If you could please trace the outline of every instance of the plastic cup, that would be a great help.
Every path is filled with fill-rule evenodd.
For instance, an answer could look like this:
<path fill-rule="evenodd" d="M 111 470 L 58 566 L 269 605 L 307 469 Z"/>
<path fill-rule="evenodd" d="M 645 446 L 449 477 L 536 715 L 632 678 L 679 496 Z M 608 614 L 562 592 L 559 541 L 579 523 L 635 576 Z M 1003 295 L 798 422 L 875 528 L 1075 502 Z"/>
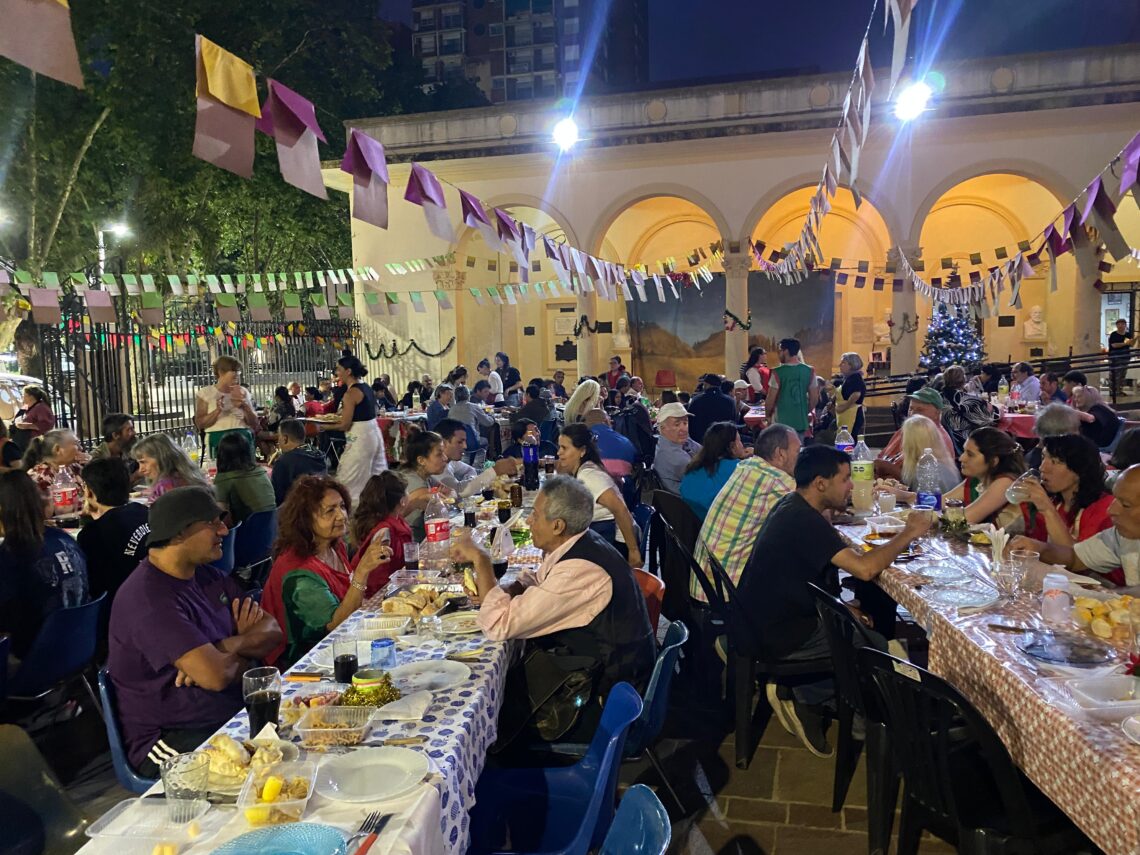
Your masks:
<path fill-rule="evenodd" d="M 895 510 L 896 506 L 897 498 L 895 494 L 888 491 L 879 491 L 876 495 L 876 500 L 881 514 L 886 514 Z"/>
<path fill-rule="evenodd" d="M 194 818 L 207 794 L 209 771 L 209 758 L 205 752 L 191 752 L 177 755 L 163 762 L 160 770 L 170 821 L 176 823 L 187 823 Z"/>

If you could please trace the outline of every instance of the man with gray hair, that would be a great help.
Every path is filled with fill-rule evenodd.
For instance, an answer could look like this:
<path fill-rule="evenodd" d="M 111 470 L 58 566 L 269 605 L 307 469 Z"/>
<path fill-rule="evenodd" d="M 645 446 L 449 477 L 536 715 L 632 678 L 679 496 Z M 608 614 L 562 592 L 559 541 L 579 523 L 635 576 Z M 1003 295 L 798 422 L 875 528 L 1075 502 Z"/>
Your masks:
<path fill-rule="evenodd" d="M 795 490 L 793 473 L 801 442 L 796 431 L 786 425 L 773 424 L 759 434 L 754 444 L 755 456 L 740 461 L 713 501 L 701 527 L 695 553 L 696 561 L 711 575 L 710 553 L 720 563 L 734 584 L 738 583 L 750 556 L 758 534 L 769 514 L 781 498 Z M 690 595 L 705 603 L 706 596 L 693 575 L 690 579 Z"/>
<path fill-rule="evenodd" d="M 1034 421 L 1034 433 L 1040 439 L 1053 436 L 1074 435 L 1080 434 L 1081 423 L 1078 412 L 1073 408 L 1063 403 L 1050 403 L 1039 410 Z M 1040 468 L 1043 451 L 1041 442 L 1026 454 L 1026 463 L 1031 468 Z"/>
<path fill-rule="evenodd" d="M 475 428 L 478 433 L 497 427 L 495 420 L 483 410 L 480 405 L 471 403 L 471 391 L 466 385 L 460 384 L 454 388 L 454 402 L 448 412 L 448 417 Z M 481 440 L 481 445 L 485 446 L 486 442 Z"/>
<path fill-rule="evenodd" d="M 473 564 L 480 605 L 479 624 L 488 640 L 528 639 L 528 647 L 535 646 L 561 655 L 594 659 L 599 671 L 596 696 L 603 699 L 615 682 L 626 681 L 643 691 L 654 665 L 655 643 L 642 593 L 626 560 L 603 538 L 590 529 L 594 507 L 593 496 L 582 482 L 566 475 L 549 478 L 537 496 L 529 521 L 534 544 L 546 555 L 537 571 L 524 571 L 509 588 L 501 588 L 493 572 L 490 555 L 467 536 L 452 541 L 452 559 Z"/>

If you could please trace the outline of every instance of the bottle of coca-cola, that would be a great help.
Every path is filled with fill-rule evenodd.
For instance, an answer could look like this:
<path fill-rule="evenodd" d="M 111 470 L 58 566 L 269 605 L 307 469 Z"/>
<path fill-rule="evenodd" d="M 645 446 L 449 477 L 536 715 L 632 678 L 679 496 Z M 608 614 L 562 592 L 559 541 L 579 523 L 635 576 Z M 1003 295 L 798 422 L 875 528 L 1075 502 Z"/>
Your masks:
<path fill-rule="evenodd" d="M 73 514 L 78 508 L 78 488 L 74 478 L 67 467 L 58 467 L 51 489 L 53 515 L 58 517 Z"/>
<path fill-rule="evenodd" d="M 431 496 L 424 512 L 425 539 L 420 550 L 420 569 L 439 570 L 446 570 L 450 563 L 450 512 L 443 500 L 438 487 L 431 488 Z"/>

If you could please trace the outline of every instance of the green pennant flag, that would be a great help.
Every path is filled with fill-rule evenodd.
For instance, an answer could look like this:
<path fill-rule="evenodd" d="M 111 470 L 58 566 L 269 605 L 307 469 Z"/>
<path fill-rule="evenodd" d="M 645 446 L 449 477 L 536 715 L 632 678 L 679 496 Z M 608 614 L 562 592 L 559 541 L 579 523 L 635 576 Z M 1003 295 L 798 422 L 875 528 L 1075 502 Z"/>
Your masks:
<path fill-rule="evenodd" d="M 15 271 L 15 280 L 17 284 L 32 284 L 32 275 L 30 271 L 19 269 Z"/>
<path fill-rule="evenodd" d="M 254 292 L 247 295 L 247 303 L 250 308 L 264 308 L 268 307 L 268 298 L 266 294 Z"/>
<path fill-rule="evenodd" d="M 146 309 L 158 309 L 162 308 L 162 296 L 156 292 L 143 292 L 140 296 L 141 304 L 141 308 Z"/>
<path fill-rule="evenodd" d="M 441 290 L 436 290 L 433 292 L 438 304 L 441 309 L 451 309 L 452 305 L 445 291 Z"/>
<path fill-rule="evenodd" d="M 69 282 L 74 285 L 85 286 L 87 283 L 87 278 L 85 274 L 81 272 L 73 272 L 69 274 Z"/>
<path fill-rule="evenodd" d="M 60 288 L 60 281 L 58 273 L 52 272 L 45 272 L 41 274 L 41 283 L 45 288 L 56 289 Z"/>
<path fill-rule="evenodd" d="M 301 272 L 294 272 L 294 279 L 296 287 L 300 288 L 304 287 L 304 278 Z"/>
<path fill-rule="evenodd" d="M 179 276 L 172 274 L 167 275 L 168 284 L 176 293 L 183 287 Z"/>
<path fill-rule="evenodd" d="M 396 292 L 385 292 L 387 300 L 391 304 L 395 305 L 400 303 L 399 297 Z"/>
<path fill-rule="evenodd" d="M 337 296 L 337 302 L 339 306 L 352 308 L 354 305 L 354 298 L 352 294 L 348 293 L 339 293 Z"/>
<path fill-rule="evenodd" d="M 290 308 L 300 308 L 301 304 L 301 295 L 294 292 L 284 292 L 282 297 L 284 306 Z"/>
<path fill-rule="evenodd" d="M 314 278 L 313 272 L 309 271 L 304 274 L 304 287 L 308 289 L 315 287 Z"/>
<path fill-rule="evenodd" d="M 328 304 L 323 293 L 315 292 L 310 295 L 310 303 L 315 307 L 324 307 Z"/>
<path fill-rule="evenodd" d="M 469 288 L 469 291 L 475 300 L 478 305 L 485 305 L 483 294 L 480 289 L 476 288 Z"/>
<path fill-rule="evenodd" d="M 237 299 L 236 295 L 223 292 L 215 295 L 215 301 L 217 305 L 229 308 L 237 307 Z"/>

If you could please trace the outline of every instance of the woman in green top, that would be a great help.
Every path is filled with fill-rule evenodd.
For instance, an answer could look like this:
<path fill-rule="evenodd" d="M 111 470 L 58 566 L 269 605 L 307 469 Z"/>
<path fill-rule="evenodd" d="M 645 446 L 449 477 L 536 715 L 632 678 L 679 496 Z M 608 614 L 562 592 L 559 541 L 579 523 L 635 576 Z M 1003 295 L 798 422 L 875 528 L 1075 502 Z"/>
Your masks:
<path fill-rule="evenodd" d="M 219 503 L 226 507 L 235 522 L 243 522 L 253 513 L 274 509 L 276 505 L 274 490 L 266 471 L 255 463 L 251 446 L 241 432 L 227 434 L 219 440 L 217 448 L 217 463 L 218 471 L 214 481 L 215 494 Z"/>
<path fill-rule="evenodd" d="M 274 562 L 260 602 L 285 631 L 285 643 L 269 654 L 266 661 L 282 668 L 290 666 L 361 606 L 369 576 L 375 568 L 392 557 L 391 548 L 378 538 L 368 547 L 355 568 L 351 568 L 344 541 L 348 528 L 350 501 L 346 488 L 331 477 L 308 475 L 297 479 L 279 510 L 278 538 L 274 546 Z"/>

